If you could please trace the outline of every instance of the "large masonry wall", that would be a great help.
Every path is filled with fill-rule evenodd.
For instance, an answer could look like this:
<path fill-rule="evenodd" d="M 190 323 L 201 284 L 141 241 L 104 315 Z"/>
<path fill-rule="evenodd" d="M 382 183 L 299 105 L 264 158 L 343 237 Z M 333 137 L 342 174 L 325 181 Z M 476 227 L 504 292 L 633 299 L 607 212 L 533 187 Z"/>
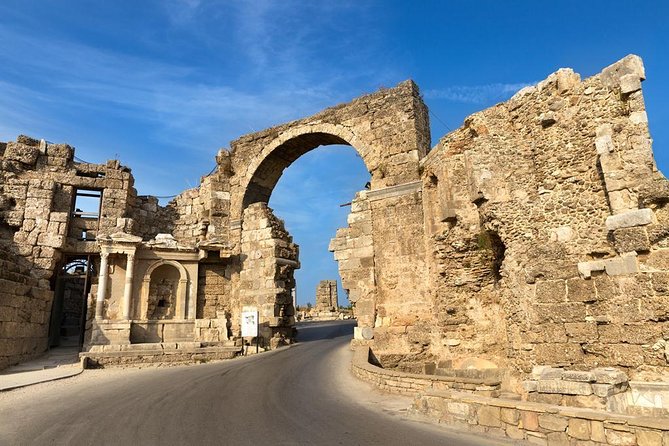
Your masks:
<path fill-rule="evenodd" d="M 536 363 L 579 369 L 607 366 L 623 367 L 633 377 L 669 373 L 665 351 L 669 297 L 667 284 L 667 182 L 654 165 L 640 82 L 646 77 L 640 58 L 631 55 L 586 81 L 569 69 L 562 69 L 534 87 L 525 88 L 507 102 L 468 117 L 463 127 L 444 137 L 423 162 L 423 184 L 429 268 L 435 317 L 432 350 L 436 356 L 461 362 L 475 357 L 528 373 Z"/>
<path fill-rule="evenodd" d="M 129 170 L 113 160 L 101 165 L 73 162 L 73 148 L 64 144 L 53 144 L 20 135 L 16 141 L 0 145 L 0 249 L 2 253 L 0 275 L 2 281 L 0 305 L 0 369 L 42 353 L 47 347 L 49 324 L 53 295 L 53 283 L 54 273 L 63 252 L 94 253 L 98 250 L 94 241 L 82 240 L 82 229 L 95 236 L 116 231 L 120 225 L 126 224 L 125 211 L 133 181 Z M 77 189 L 104 190 L 101 200 L 102 210 L 99 220 L 92 227 L 86 219 L 72 216 L 74 196 Z"/>

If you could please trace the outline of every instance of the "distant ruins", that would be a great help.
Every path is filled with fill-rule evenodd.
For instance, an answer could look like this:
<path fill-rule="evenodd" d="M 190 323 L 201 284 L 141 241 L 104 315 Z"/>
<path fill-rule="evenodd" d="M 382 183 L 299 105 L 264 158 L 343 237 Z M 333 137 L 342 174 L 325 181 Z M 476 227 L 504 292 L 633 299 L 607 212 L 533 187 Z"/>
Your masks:
<path fill-rule="evenodd" d="M 339 306 L 338 302 L 337 281 L 335 280 L 323 280 L 319 282 L 316 290 L 316 294 L 315 298 L 316 302 L 314 309 L 317 313 L 334 313 L 338 311 Z"/>
<path fill-rule="evenodd" d="M 358 321 L 354 344 L 369 345 L 384 367 L 421 373 L 441 362 L 454 369 L 473 367 L 506 370 L 505 387 L 521 394 L 532 393 L 522 386 L 537 365 L 583 371 L 611 365 L 638 382 L 669 380 L 669 184 L 655 166 L 641 88 L 645 68 L 638 56 L 629 56 L 584 81 L 570 69 L 561 69 L 536 86 L 524 88 L 509 100 L 467 118 L 462 127 L 446 135 L 431 150 L 428 112 L 415 83 L 408 81 L 293 122 L 241 137 L 216 155 L 218 169 L 164 207 L 154 197 L 137 195 L 130 169 L 113 160 L 101 165 L 75 162 L 73 148 L 23 136 L 0 146 L 0 369 L 39 354 L 70 332 L 80 334 L 82 349 L 101 364 L 121 363 L 138 351 L 161 351 L 160 355 L 223 357 L 238 343 L 241 307 L 255 306 L 260 312 L 262 344 L 271 347 L 292 341 L 294 269 L 299 268 L 298 247 L 266 204 L 283 170 L 303 154 L 323 144 L 349 144 L 358 151 L 371 175 L 371 188 L 355 195 L 346 228 L 340 229 L 330 244 Z"/>

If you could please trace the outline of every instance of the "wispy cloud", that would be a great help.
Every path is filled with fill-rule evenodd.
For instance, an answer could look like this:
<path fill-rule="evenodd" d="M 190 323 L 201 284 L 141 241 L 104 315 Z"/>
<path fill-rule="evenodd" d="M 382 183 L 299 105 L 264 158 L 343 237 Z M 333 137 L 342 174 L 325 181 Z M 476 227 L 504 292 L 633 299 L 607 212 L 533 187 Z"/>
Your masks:
<path fill-rule="evenodd" d="M 426 90 L 423 95 L 428 99 L 437 99 L 463 103 L 478 104 L 485 104 L 501 100 L 507 99 L 520 89 L 533 84 L 532 82 L 525 82 L 521 83 L 494 83 L 485 85 L 463 86 L 452 86 L 439 89 Z"/>

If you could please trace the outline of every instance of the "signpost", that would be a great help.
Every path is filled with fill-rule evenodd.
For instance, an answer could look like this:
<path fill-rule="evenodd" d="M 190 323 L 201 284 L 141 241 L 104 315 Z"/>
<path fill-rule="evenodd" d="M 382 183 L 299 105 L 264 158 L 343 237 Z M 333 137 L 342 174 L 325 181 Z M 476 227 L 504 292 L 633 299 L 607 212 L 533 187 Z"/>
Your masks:
<path fill-rule="evenodd" d="M 241 314 L 241 332 L 242 338 L 251 337 L 256 337 L 256 353 L 260 352 L 259 351 L 259 343 L 258 322 L 259 312 L 255 309 L 245 309 Z"/>

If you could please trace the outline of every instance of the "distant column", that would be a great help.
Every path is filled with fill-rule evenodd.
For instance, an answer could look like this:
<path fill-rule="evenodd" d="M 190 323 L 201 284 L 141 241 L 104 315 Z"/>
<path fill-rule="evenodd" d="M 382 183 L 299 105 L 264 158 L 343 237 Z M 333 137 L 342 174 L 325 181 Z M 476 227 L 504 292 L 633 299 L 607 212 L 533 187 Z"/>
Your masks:
<path fill-rule="evenodd" d="M 108 271 L 108 259 L 109 253 L 103 251 L 101 254 L 101 261 L 99 275 L 97 294 L 96 304 L 95 319 L 103 319 L 104 303 L 105 298 L 106 294 Z"/>
<path fill-rule="evenodd" d="M 132 289 L 133 283 L 134 261 L 135 253 L 127 253 L 127 263 L 125 275 L 124 293 L 123 302 L 123 317 L 126 321 L 130 319 L 131 305 Z"/>

